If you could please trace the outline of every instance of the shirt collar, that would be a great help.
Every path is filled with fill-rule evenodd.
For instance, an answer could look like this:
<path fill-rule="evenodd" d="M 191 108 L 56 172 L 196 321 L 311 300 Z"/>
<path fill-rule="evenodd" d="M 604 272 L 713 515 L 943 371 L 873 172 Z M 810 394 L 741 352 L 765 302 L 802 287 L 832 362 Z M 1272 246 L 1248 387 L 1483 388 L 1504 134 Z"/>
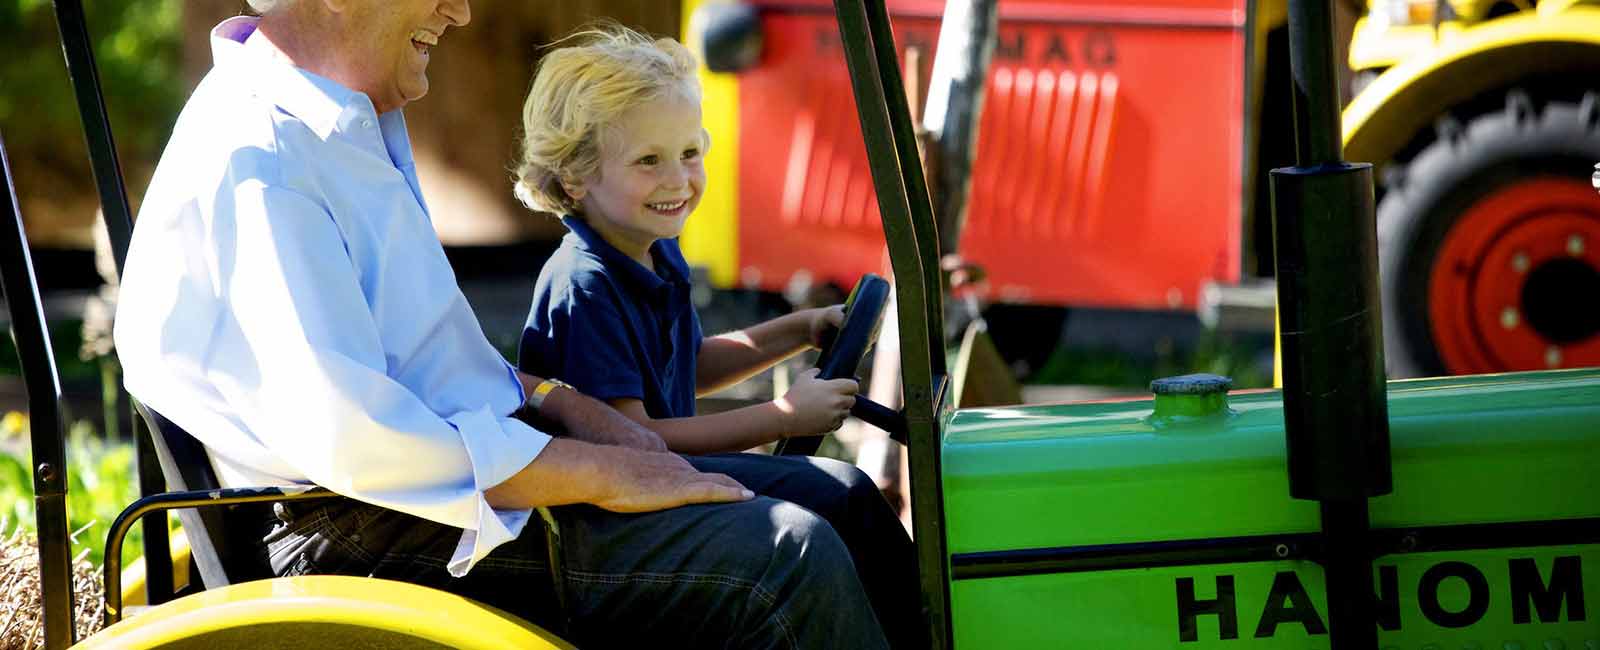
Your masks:
<path fill-rule="evenodd" d="M 269 49 L 270 45 L 263 37 L 255 37 L 260 18 L 251 16 L 239 16 L 223 21 L 212 30 L 211 37 L 215 65 L 250 83 L 258 95 L 303 122 L 323 139 L 329 138 L 333 132 L 362 126 L 376 131 L 397 166 L 411 164 L 411 154 L 408 140 L 399 147 L 390 134 L 404 134 L 404 120 L 398 109 L 379 116 L 365 93 L 352 90 L 332 80 L 279 60 Z"/>
<path fill-rule="evenodd" d="M 661 275 L 628 256 L 603 239 L 601 235 L 582 219 L 570 215 L 562 217 L 562 222 L 572 231 L 580 248 L 591 252 L 600 258 L 607 268 L 617 272 L 644 289 L 653 292 L 662 290 L 670 281 L 676 284 L 688 284 L 687 270 L 668 253 L 665 240 L 658 240 L 651 245 L 652 258 L 661 266 L 669 277 L 664 279 Z"/>

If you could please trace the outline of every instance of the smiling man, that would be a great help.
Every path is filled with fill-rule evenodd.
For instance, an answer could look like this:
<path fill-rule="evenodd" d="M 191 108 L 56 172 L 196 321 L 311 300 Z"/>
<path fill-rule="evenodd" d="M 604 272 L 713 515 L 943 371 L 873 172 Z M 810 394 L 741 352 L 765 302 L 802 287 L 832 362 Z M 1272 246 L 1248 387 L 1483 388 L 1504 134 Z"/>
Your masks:
<path fill-rule="evenodd" d="M 426 94 L 432 49 L 472 19 L 467 0 L 249 0 L 261 17 L 237 17 L 212 31 L 215 64 L 183 109 L 142 205 L 127 263 L 115 336 L 131 394 L 205 443 L 218 476 L 228 486 L 318 484 L 345 498 L 275 508 L 276 518 L 260 531 L 276 574 L 335 573 L 405 580 L 469 596 L 546 625 L 558 620 L 543 534 L 530 519 L 534 507 L 551 506 L 565 539 L 566 593 L 576 642 L 595 647 L 659 644 L 741 647 L 884 647 L 885 641 L 844 543 L 829 522 L 826 498 L 814 510 L 752 492 L 730 475 L 699 471 L 691 461 L 667 452 L 659 437 L 608 407 L 559 383 L 517 372 L 487 341 L 455 282 L 419 188 L 402 107 Z M 554 438 L 523 421 L 535 412 L 570 432 Z M 872 484 L 831 483 L 840 505 Z M 841 507 L 830 518 L 860 518 Z"/>

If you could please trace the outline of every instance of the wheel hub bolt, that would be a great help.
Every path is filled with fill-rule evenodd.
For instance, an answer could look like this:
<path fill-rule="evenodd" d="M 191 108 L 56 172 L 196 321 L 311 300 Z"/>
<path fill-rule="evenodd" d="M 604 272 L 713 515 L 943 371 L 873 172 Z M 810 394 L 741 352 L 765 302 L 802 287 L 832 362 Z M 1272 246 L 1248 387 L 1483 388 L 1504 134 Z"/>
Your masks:
<path fill-rule="evenodd" d="M 1511 262 L 1514 271 L 1518 273 L 1524 273 L 1528 271 L 1530 264 L 1529 256 L 1522 252 L 1518 252 L 1513 255 Z"/>
<path fill-rule="evenodd" d="M 1562 354 L 1560 348 L 1555 346 L 1551 346 L 1546 349 L 1545 359 L 1547 366 L 1551 368 L 1560 368 L 1562 360 Z"/>
<path fill-rule="evenodd" d="M 1500 314 L 1500 322 L 1503 328 L 1508 330 L 1515 329 L 1519 322 L 1519 314 L 1515 307 L 1505 307 Z"/>
<path fill-rule="evenodd" d="M 1567 251 L 1570 255 L 1575 257 L 1583 255 L 1586 249 L 1586 243 L 1581 235 L 1573 234 L 1567 239 L 1566 246 Z"/>

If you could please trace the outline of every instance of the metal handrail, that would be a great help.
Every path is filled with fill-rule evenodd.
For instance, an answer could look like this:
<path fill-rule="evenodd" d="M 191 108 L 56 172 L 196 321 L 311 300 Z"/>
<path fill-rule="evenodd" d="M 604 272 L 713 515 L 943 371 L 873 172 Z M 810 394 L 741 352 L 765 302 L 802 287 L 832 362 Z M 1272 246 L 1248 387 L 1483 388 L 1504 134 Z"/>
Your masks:
<path fill-rule="evenodd" d="M 230 488 L 163 493 L 143 497 L 126 507 L 113 522 L 107 536 L 105 547 L 104 579 L 105 624 L 109 626 L 118 622 L 122 614 L 121 577 L 121 552 L 124 539 L 135 522 L 148 515 L 160 514 L 173 509 L 214 507 L 253 503 L 299 501 L 330 498 L 340 495 L 320 487 L 312 486 L 306 488 L 290 487 L 270 487 Z"/>
<path fill-rule="evenodd" d="M 39 552 L 44 641 L 47 648 L 65 648 L 75 640 L 69 533 L 65 500 L 67 486 L 64 442 L 61 425 L 60 386 L 22 218 L 13 185 L 10 163 L 0 139 L 0 210 L 11 215 L 11 227 L 0 227 L 0 285 L 11 312 L 11 327 L 28 396 L 36 519 Z"/>

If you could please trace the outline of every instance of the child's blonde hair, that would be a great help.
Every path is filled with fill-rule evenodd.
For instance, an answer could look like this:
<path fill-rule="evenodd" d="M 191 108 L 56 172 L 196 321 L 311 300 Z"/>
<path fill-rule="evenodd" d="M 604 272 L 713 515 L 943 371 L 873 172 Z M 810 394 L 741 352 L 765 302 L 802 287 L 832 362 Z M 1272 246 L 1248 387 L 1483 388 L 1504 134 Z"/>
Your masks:
<path fill-rule="evenodd" d="M 578 44 L 553 50 L 543 58 L 523 108 L 523 134 L 515 177 L 515 196 L 532 210 L 564 214 L 574 213 L 578 206 L 562 187 L 562 181 L 586 178 L 597 172 L 600 164 L 600 142 L 604 128 L 638 105 L 677 94 L 698 103 L 700 95 L 696 61 L 684 46 L 670 38 L 655 39 L 625 27 L 608 25 L 579 32 L 560 41 L 578 40 Z"/>

